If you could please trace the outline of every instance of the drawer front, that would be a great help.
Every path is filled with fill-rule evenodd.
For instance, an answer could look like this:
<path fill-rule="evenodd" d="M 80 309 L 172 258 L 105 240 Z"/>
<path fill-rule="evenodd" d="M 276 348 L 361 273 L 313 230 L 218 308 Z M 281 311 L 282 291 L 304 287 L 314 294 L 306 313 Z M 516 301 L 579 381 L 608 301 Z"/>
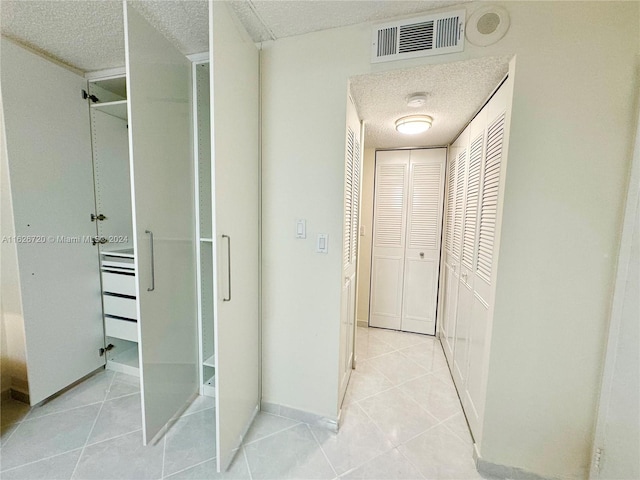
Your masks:
<path fill-rule="evenodd" d="M 132 299 L 112 296 L 108 295 L 104 295 L 103 298 L 105 315 L 112 315 L 132 319 L 137 319 L 136 299 Z"/>
<path fill-rule="evenodd" d="M 105 317 L 105 330 L 106 336 L 122 339 L 134 342 L 138 342 L 138 337 L 137 322 L 133 321 L 123 320 L 109 317 Z"/>
<path fill-rule="evenodd" d="M 120 274 L 103 271 L 102 274 L 102 282 L 103 292 L 122 294 L 123 295 L 136 296 L 135 281 L 135 276 L 133 275 Z"/>

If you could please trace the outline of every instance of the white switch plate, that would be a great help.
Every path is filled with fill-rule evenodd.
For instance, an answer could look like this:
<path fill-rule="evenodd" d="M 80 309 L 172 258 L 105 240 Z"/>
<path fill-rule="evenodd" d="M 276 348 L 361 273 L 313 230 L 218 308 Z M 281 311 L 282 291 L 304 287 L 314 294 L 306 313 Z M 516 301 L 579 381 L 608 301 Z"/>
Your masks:
<path fill-rule="evenodd" d="M 306 220 L 304 219 L 296 219 L 296 238 L 301 239 L 306 239 Z"/>
<path fill-rule="evenodd" d="M 319 253 L 327 254 L 328 252 L 328 234 L 318 234 L 317 239 L 317 245 L 316 252 Z"/>
<path fill-rule="evenodd" d="M 366 236 L 366 229 L 365 225 L 360 225 L 360 236 Z"/>

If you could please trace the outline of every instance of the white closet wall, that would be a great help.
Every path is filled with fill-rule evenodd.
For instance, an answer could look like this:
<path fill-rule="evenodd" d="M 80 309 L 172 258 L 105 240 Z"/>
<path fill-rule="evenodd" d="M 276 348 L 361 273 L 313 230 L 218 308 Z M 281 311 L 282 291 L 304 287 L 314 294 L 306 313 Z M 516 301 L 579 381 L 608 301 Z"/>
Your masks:
<path fill-rule="evenodd" d="M 376 153 L 376 161 L 371 292 L 370 326 L 435 335 L 435 331 L 441 236 L 446 154 L 446 148 L 382 151 Z"/>
<path fill-rule="evenodd" d="M 496 279 L 496 271 L 502 195 L 506 165 L 506 150 L 513 81 L 507 79 L 449 149 L 444 238 L 441 302 L 439 313 L 441 319 L 441 341 L 473 435 L 479 439 L 482 428 L 486 386 L 486 373 Z"/>

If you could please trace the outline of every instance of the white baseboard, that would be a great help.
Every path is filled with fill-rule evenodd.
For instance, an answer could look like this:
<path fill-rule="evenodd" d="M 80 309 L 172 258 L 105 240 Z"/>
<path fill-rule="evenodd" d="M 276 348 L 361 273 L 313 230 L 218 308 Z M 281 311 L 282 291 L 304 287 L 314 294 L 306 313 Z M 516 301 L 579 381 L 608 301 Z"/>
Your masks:
<path fill-rule="evenodd" d="M 359 327 L 363 327 L 367 328 L 369 325 L 367 320 L 363 320 L 359 319 L 357 321 L 357 326 Z"/>
<path fill-rule="evenodd" d="M 283 405 L 262 401 L 261 404 L 261 410 L 265 412 L 303 422 L 308 424 L 325 428 L 334 432 L 338 432 L 338 418 L 332 418 Z"/>

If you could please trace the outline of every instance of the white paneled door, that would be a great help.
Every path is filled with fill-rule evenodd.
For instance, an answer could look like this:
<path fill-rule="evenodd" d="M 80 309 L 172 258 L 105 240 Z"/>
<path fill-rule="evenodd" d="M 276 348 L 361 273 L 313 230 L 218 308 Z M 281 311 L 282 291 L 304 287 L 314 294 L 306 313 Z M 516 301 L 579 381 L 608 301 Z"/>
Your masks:
<path fill-rule="evenodd" d="M 151 441 L 198 390 L 196 293 L 192 145 L 190 126 L 191 63 L 163 36 L 152 27 L 129 3 L 124 2 L 129 131 L 134 239 L 136 258 L 140 365 L 143 403 L 143 431 L 145 444 Z"/>
<path fill-rule="evenodd" d="M 226 2 L 210 1 L 210 44 L 212 115 L 212 170 L 214 230 L 213 234 L 217 274 L 214 278 L 214 316 L 216 369 L 217 461 L 219 470 L 226 470 L 237 452 L 243 437 L 259 407 L 260 395 L 259 253 L 260 241 L 259 89 L 259 53 L 253 42 L 242 28 L 238 28 L 236 19 Z"/>
<path fill-rule="evenodd" d="M 434 335 L 435 331 L 444 192 L 446 149 L 417 149 L 376 152 L 376 165 L 373 249 L 370 326 Z"/>
<path fill-rule="evenodd" d="M 385 151 L 376 153 L 376 161 L 374 207 L 374 218 L 370 306 L 370 326 L 400 330 L 401 326 L 406 218 L 406 212 L 409 159 L 409 151 Z"/>
<path fill-rule="evenodd" d="M 339 357 L 340 371 L 340 393 L 339 398 L 341 403 L 345 395 L 353 364 L 356 305 L 356 282 L 359 224 L 359 204 L 361 180 L 361 131 L 359 117 L 353 100 L 349 96 L 347 108 L 347 116 L 345 158 L 345 184 L 344 207 L 343 246 L 343 280 L 341 298 L 340 353 Z"/>
<path fill-rule="evenodd" d="M 16 250 L 19 270 L 12 280 L 22 291 L 5 291 L 14 298 L 3 297 L 4 313 L 18 314 L 21 297 L 25 334 L 26 359 L 31 404 L 38 403 L 105 364 L 105 358 L 98 352 L 104 347 L 97 248 L 89 239 L 96 235 L 96 227 L 89 217 L 95 211 L 88 107 L 80 92 L 87 87 L 85 79 L 22 48 L 2 37 L 1 75 L 2 103 L 16 237 L 3 236 L 2 254 Z"/>

